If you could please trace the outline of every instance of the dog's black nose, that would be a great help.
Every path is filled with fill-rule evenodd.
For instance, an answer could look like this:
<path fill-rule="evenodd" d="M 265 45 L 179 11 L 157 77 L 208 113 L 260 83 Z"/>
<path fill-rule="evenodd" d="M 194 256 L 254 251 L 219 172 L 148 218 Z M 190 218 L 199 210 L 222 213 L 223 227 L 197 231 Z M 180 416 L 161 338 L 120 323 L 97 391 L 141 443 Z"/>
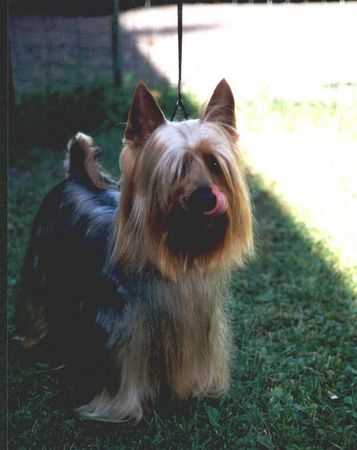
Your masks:
<path fill-rule="evenodd" d="M 203 187 L 195 190 L 188 200 L 187 205 L 190 211 L 194 212 L 203 213 L 213 210 L 216 205 L 216 196 L 212 192 L 212 190 L 208 187 Z"/>

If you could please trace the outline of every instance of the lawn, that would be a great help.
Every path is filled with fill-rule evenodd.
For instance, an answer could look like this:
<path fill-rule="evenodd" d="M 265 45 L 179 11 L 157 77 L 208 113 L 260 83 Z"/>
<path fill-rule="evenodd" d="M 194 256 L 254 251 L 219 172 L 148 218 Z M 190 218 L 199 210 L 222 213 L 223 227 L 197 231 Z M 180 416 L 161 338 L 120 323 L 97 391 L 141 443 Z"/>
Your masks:
<path fill-rule="evenodd" d="M 289 205 L 289 196 L 284 197 L 272 184 L 271 178 L 262 176 L 265 166 L 255 169 L 253 152 L 247 162 L 255 212 L 257 255 L 244 270 L 233 274 L 231 286 L 231 319 L 235 340 L 232 385 L 228 395 L 220 401 L 202 400 L 173 411 L 154 411 L 139 426 L 86 422 L 78 419 L 72 411 L 74 392 L 60 380 L 59 373 L 51 372 L 43 363 L 33 363 L 33 358 L 10 345 L 9 390 L 9 449 L 200 449 L 355 449 L 357 440 L 356 424 L 357 414 L 356 381 L 356 329 L 352 319 L 356 317 L 356 310 L 353 306 L 357 293 L 350 270 L 346 270 L 333 246 L 313 233 L 308 222 Z M 44 146 L 29 146 L 20 151 L 10 167 L 9 211 L 8 215 L 9 231 L 9 337 L 14 334 L 12 297 L 28 238 L 31 221 L 44 193 L 61 180 L 63 152 L 50 150 Z M 122 130 L 122 126 L 96 134 L 97 143 L 105 150 L 104 166 L 118 176 L 117 160 Z M 247 104 L 239 113 L 243 119 L 243 124 L 256 123 L 257 115 Z M 319 106 L 313 117 L 325 116 L 325 107 Z M 284 125 L 286 112 L 278 109 L 276 114 Z M 285 133 L 294 132 L 283 125 Z M 303 112 L 294 110 L 295 115 Z"/>

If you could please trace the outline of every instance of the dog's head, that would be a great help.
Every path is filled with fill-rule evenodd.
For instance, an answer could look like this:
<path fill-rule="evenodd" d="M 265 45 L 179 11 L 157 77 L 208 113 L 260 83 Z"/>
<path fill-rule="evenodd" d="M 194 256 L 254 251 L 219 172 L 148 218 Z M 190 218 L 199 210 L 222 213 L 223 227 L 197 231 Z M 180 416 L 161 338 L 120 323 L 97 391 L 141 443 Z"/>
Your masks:
<path fill-rule="evenodd" d="M 141 268 L 149 261 L 164 275 L 175 280 L 180 273 L 194 266 L 203 271 L 225 267 L 235 263 L 242 265 L 245 256 L 252 251 L 252 223 L 250 201 L 245 181 L 244 172 L 237 148 L 238 136 L 235 125 L 234 99 L 230 87 L 223 79 L 216 88 L 207 106 L 199 119 L 180 122 L 169 122 L 144 84 L 140 83 L 136 89 L 125 132 L 124 146 L 120 161 L 122 173 L 122 196 L 117 224 L 117 233 L 113 258 L 133 268 Z"/>

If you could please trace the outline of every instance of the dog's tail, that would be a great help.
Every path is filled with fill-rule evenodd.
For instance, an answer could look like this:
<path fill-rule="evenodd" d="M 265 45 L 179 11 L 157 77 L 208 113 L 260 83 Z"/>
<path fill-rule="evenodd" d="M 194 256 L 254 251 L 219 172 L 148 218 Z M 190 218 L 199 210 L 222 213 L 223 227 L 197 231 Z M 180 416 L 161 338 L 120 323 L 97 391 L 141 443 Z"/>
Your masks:
<path fill-rule="evenodd" d="M 101 165 L 98 160 L 99 156 L 102 154 L 102 150 L 97 147 L 91 137 L 80 132 L 78 132 L 67 144 L 68 153 L 64 162 L 64 166 L 67 178 L 72 177 L 85 184 L 91 184 L 100 189 L 106 189 L 110 187 L 117 187 L 117 183 L 107 174 L 103 170 Z"/>

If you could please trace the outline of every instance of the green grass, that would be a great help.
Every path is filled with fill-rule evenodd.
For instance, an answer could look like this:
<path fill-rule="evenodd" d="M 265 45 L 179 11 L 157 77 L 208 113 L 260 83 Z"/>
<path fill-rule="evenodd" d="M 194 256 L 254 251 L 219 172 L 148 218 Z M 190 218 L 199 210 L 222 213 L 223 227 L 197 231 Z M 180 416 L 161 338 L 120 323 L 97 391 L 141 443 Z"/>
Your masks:
<path fill-rule="evenodd" d="M 336 257 L 323 242 L 312 237 L 309 228 L 295 217 L 284 203 L 275 196 L 268 183 L 253 172 L 249 177 L 255 209 L 257 242 L 257 255 L 247 268 L 233 276 L 231 294 L 232 322 L 235 338 L 235 347 L 231 390 L 225 398 L 216 402 L 204 400 L 194 403 L 186 408 L 169 412 L 155 411 L 136 427 L 123 424 L 106 424 L 81 421 L 72 412 L 73 393 L 41 364 L 33 365 L 29 356 L 10 350 L 9 389 L 9 449 L 188 449 L 330 449 L 355 450 L 357 439 L 356 425 L 357 413 L 356 382 L 356 335 L 353 320 L 356 316 L 353 306 L 357 291 L 349 276 L 341 271 Z M 9 218 L 9 257 L 8 261 L 10 293 L 9 304 L 10 325 L 9 334 L 13 334 L 11 320 L 13 313 L 11 297 L 28 238 L 31 221 L 44 193 L 62 178 L 62 154 L 41 148 L 27 150 L 10 169 Z M 113 173 L 118 173 L 117 160 L 121 139 L 121 130 L 111 130 L 96 136 L 98 143 L 106 150 L 105 165 Z"/>
<path fill-rule="evenodd" d="M 295 132 L 300 129 L 305 128 L 311 130 L 317 127 L 333 131 L 353 139 L 357 139 L 357 130 L 355 124 L 357 120 L 357 83 L 340 84 L 323 86 L 316 95 L 314 100 L 308 99 L 303 99 L 299 100 L 293 99 L 276 97 L 268 92 L 270 90 L 264 90 L 252 101 L 245 101 L 238 105 L 242 114 L 243 124 L 244 128 L 260 132 L 273 129 L 278 129 L 281 131 Z"/>
<path fill-rule="evenodd" d="M 357 119 L 357 85 L 349 84 L 325 87 L 325 99 L 317 102 L 298 102 L 287 99 L 276 99 L 263 94 L 255 103 L 244 103 L 237 115 L 243 129 L 241 147 L 245 151 L 248 163 L 254 172 L 263 176 L 267 189 L 282 200 L 292 216 L 306 224 L 315 240 L 322 240 L 334 253 L 338 259 L 342 270 L 348 270 L 357 282 L 357 238 L 356 234 L 357 220 L 356 200 L 357 196 L 356 174 L 357 170 L 357 135 L 355 126 Z"/>

